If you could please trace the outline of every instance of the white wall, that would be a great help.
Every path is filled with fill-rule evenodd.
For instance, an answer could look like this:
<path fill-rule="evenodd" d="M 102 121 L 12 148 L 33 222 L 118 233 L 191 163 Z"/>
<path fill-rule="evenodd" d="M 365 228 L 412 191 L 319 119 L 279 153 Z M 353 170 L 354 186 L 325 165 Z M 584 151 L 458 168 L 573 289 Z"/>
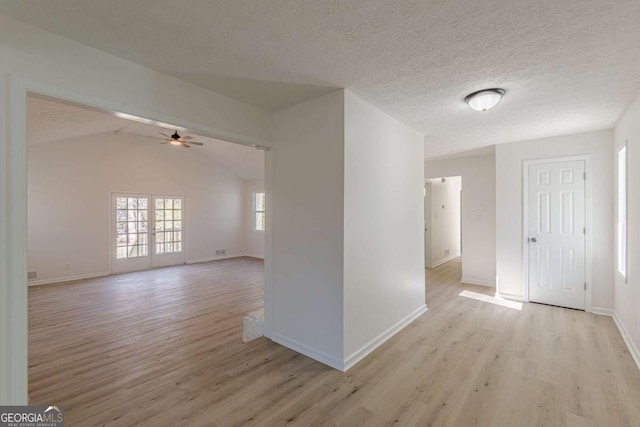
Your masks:
<path fill-rule="evenodd" d="M 591 155 L 591 175 L 588 179 L 592 189 L 591 197 L 592 229 L 590 233 L 592 245 L 592 280 L 590 284 L 592 291 L 592 305 L 597 308 L 612 309 L 614 301 L 613 286 L 614 251 L 613 214 L 614 191 L 613 144 L 613 131 L 607 130 L 507 144 L 496 145 L 496 185 L 497 261 L 498 293 L 517 298 L 525 298 L 522 255 L 523 235 L 522 190 L 523 192 L 523 160 L 551 158 L 578 155 Z"/>
<path fill-rule="evenodd" d="M 220 258 L 215 255 L 216 249 L 226 249 L 227 256 L 244 255 L 244 219 L 243 180 L 193 150 L 182 150 L 159 144 L 138 136 L 110 133 L 28 147 L 28 268 L 38 272 L 38 283 L 73 277 L 110 273 L 111 192 L 178 195 L 186 195 L 185 247 L 187 263 Z"/>
<path fill-rule="evenodd" d="M 424 263 L 424 236 L 423 174 L 424 142 L 421 135 L 348 92 L 345 95 L 344 202 L 344 344 L 345 366 L 349 367 L 367 354 L 425 310 Z"/>
<path fill-rule="evenodd" d="M 267 258 L 272 272 L 272 282 L 266 290 L 270 295 L 265 301 L 265 316 L 266 335 L 273 340 L 339 369 L 343 361 L 343 262 L 344 114 L 343 91 L 336 91 L 325 96 L 276 112 L 274 122 L 275 147 L 268 153 L 267 170 L 267 188 L 272 190 L 267 206 L 271 215 L 272 239 Z"/>
<path fill-rule="evenodd" d="M 0 16 L 0 136 L 0 339 L 4 344 L 0 351 L 0 403 L 26 404 L 28 400 L 27 379 L 27 344 L 26 237 L 26 109 L 25 88 L 60 96 L 189 128 L 204 136 L 268 145 L 271 135 L 271 113 L 242 103 L 185 82 L 25 24 L 4 16 Z"/>
<path fill-rule="evenodd" d="M 265 192 L 265 187 L 264 180 L 253 180 L 251 181 L 246 181 L 244 185 L 245 220 L 245 235 L 244 239 L 245 253 L 246 255 L 264 259 L 265 255 L 265 231 L 261 231 L 255 230 L 254 217 L 254 193 Z"/>
<path fill-rule="evenodd" d="M 615 278 L 615 319 L 640 368 L 640 266 L 638 262 L 640 258 L 640 197 L 637 196 L 640 192 L 640 95 L 624 114 L 615 129 L 615 144 L 614 157 L 617 163 L 617 152 L 626 142 L 627 146 L 628 168 L 627 172 L 628 178 L 627 218 L 628 224 L 628 248 L 627 281 L 622 278 L 614 264 Z M 617 213 L 610 227 L 615 230 Z"/>
<path fill-rule="evenodd" d="M 422 136 L 344 90 L 340 90 L 276 113 L 274 134 L 277 142 L 267 160 L 267 188 L 272 190 L 269 201 L 273 233 L 271 245 L 267 247 L 267 268 L 273 268 L 273 283 L 267 286 L 266 315 L 267 334 L 271 339 L 338 369 L 346 370 L 427 309 L 424 300 L 423 180 L 422 176 L 423 142 Z"/>
<path fill-rule="evenodd" d="M 462 176 L 462 281 L 466 283 L 495 286 L 496 268 L 496 202 L 495 169 L 495 154 L 489 154 L 429 161 L 425 162 L 424 169 L 425 178 L 434 178 L 450 176 Z"/>
<path fill-rule="evenodd" d="M 430 263 L 429 266 L 436 266 L 447 260 L 460 256 L 461 245 L 460 241 L 461 233 L 461 189 L 462 181 L 460 176 L 455 177 L 447 177 L 444 183 L 439 179 L 432 180 L 431 187 L 431 212 L 429 221 L 431 228 L 431 233 L 430 246 L 427 250 Z"/>

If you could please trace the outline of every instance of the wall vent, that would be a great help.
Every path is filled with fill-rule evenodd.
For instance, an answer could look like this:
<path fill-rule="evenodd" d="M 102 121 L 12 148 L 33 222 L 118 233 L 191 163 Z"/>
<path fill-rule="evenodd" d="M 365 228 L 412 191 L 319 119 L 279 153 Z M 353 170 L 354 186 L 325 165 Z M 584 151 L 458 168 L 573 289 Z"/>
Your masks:
<path fill-rule="evenodd" d="M 220 249 L 216 250 L 216 255 L 225 255 L 226 253 L 226 249 Z"/>

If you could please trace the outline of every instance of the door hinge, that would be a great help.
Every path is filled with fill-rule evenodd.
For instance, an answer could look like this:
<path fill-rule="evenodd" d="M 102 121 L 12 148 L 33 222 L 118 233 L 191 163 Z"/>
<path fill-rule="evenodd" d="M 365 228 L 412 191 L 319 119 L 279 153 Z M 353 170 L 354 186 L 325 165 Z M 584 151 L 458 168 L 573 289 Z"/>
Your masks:
<path fill-rule="evenodd" d="M 586 180 L 586 172 L 584 172 L 583 175 L 583 180 L 587 181 Z"/>
<path fill-rule="evenodd" d="M 586 227 L 583 227 L 583 234 L 586 235 Z"/>
<path fill-rule="evenodd" d="M 584 286 L 584 290 L 587 290 L 587 284 L 585 281 Z"/>

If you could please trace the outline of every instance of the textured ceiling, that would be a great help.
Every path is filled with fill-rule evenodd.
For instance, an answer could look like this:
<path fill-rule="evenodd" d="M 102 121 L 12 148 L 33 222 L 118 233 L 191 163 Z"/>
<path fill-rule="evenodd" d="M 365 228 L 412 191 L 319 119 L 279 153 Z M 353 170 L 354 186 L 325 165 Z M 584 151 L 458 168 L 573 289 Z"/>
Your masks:
<path fill-rule="evenodd" d="M 143 137 L 160 137 L 157 132 L 172 133 L 163 128 L 119 118 L 109 114 L 93 111 L 88 109 L 30 96 L 28 100 L 27 131 L 29 145 L 43 144 L 58 141 L 78 138 L 110 132 L 122 134 L 131 134 Z M 216 164 L 225 168 L 245 180 L 264 179 L 264 153 L 249 147 L 190 134 L 195 137 L 196 141 L 204 142 L 204 147 L 192 147 L 192 152 L 206 155 Z M 160 140 L 144 138 L 150 144 L 158 144 Z M 177 149 L 168 144 L 166 149 Z M 182 137 L 188 134 L 181 132 Z"/>
<path fill-rule="evenodd" d="M 102 113 L 29 96 L 28 100 L 27 129 L 27 141 L 29 145 L 36 145 L 44 143 L 64 140 L 114 131 L 124 128 L 130 123 L 129 121 Z"/>
<path fill-rule="evenodd" d="M 367 0 L 333 1 L 311 0 L 235 1 L 176 0 L 0 0 L 0 12 L 103 50 L 250 103 L 274 110 L 318 95 L 337 87 L 344 87 L 425 134 L 426 156 L 436 157 L 494 144 L 612 127 L 640 87 L 640 0 L 417 0 L 411 1 Z M 471 110 L 462 101 L 465 95 L 476 90 L 496 86 L 506 88 L 507 96 L 495 109 L 483 114 Z"/>

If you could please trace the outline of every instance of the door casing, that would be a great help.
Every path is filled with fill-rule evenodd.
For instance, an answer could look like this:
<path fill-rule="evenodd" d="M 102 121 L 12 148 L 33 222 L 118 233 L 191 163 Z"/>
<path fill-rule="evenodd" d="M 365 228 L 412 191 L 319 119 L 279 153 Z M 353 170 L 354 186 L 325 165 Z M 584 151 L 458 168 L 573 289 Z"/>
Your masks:
<path fill-rule="evenodd" d="M 431 260 L 431 235 L 432 221 L 431 214 L 432 216 L 431 207 L 431 181 L 425 180 L 424 202 L 425 216 L 424 224 L 425 256 L 425 268 L 431 268 L 432 265 Z"/>
<path fill-rule="evenodd" d="M 521 237 L 522 249 L 522 281 L 524 289 L 523 295 L 526 302 L 530 302 L 529 291 L 529 245 L 527 241 L 529 218 L 528 212 L 529 176 L 529 166 L 536 164 L 557 163 L 571 161 L 584 161 L 585 165 L 586 180 L 585 185 L 586 228 L 585 241 L 585 276 L 587 284 L 586 293 L 586 311 L 591 313 L 592 309 L 592 231 L 593 227 L 592 208 L 591 155 L 578 155 L 565 157 L 547 158 L 523 161 L 523 172 L 522 181 L 523 185 L 522 200 L 522 233 Z"/>

